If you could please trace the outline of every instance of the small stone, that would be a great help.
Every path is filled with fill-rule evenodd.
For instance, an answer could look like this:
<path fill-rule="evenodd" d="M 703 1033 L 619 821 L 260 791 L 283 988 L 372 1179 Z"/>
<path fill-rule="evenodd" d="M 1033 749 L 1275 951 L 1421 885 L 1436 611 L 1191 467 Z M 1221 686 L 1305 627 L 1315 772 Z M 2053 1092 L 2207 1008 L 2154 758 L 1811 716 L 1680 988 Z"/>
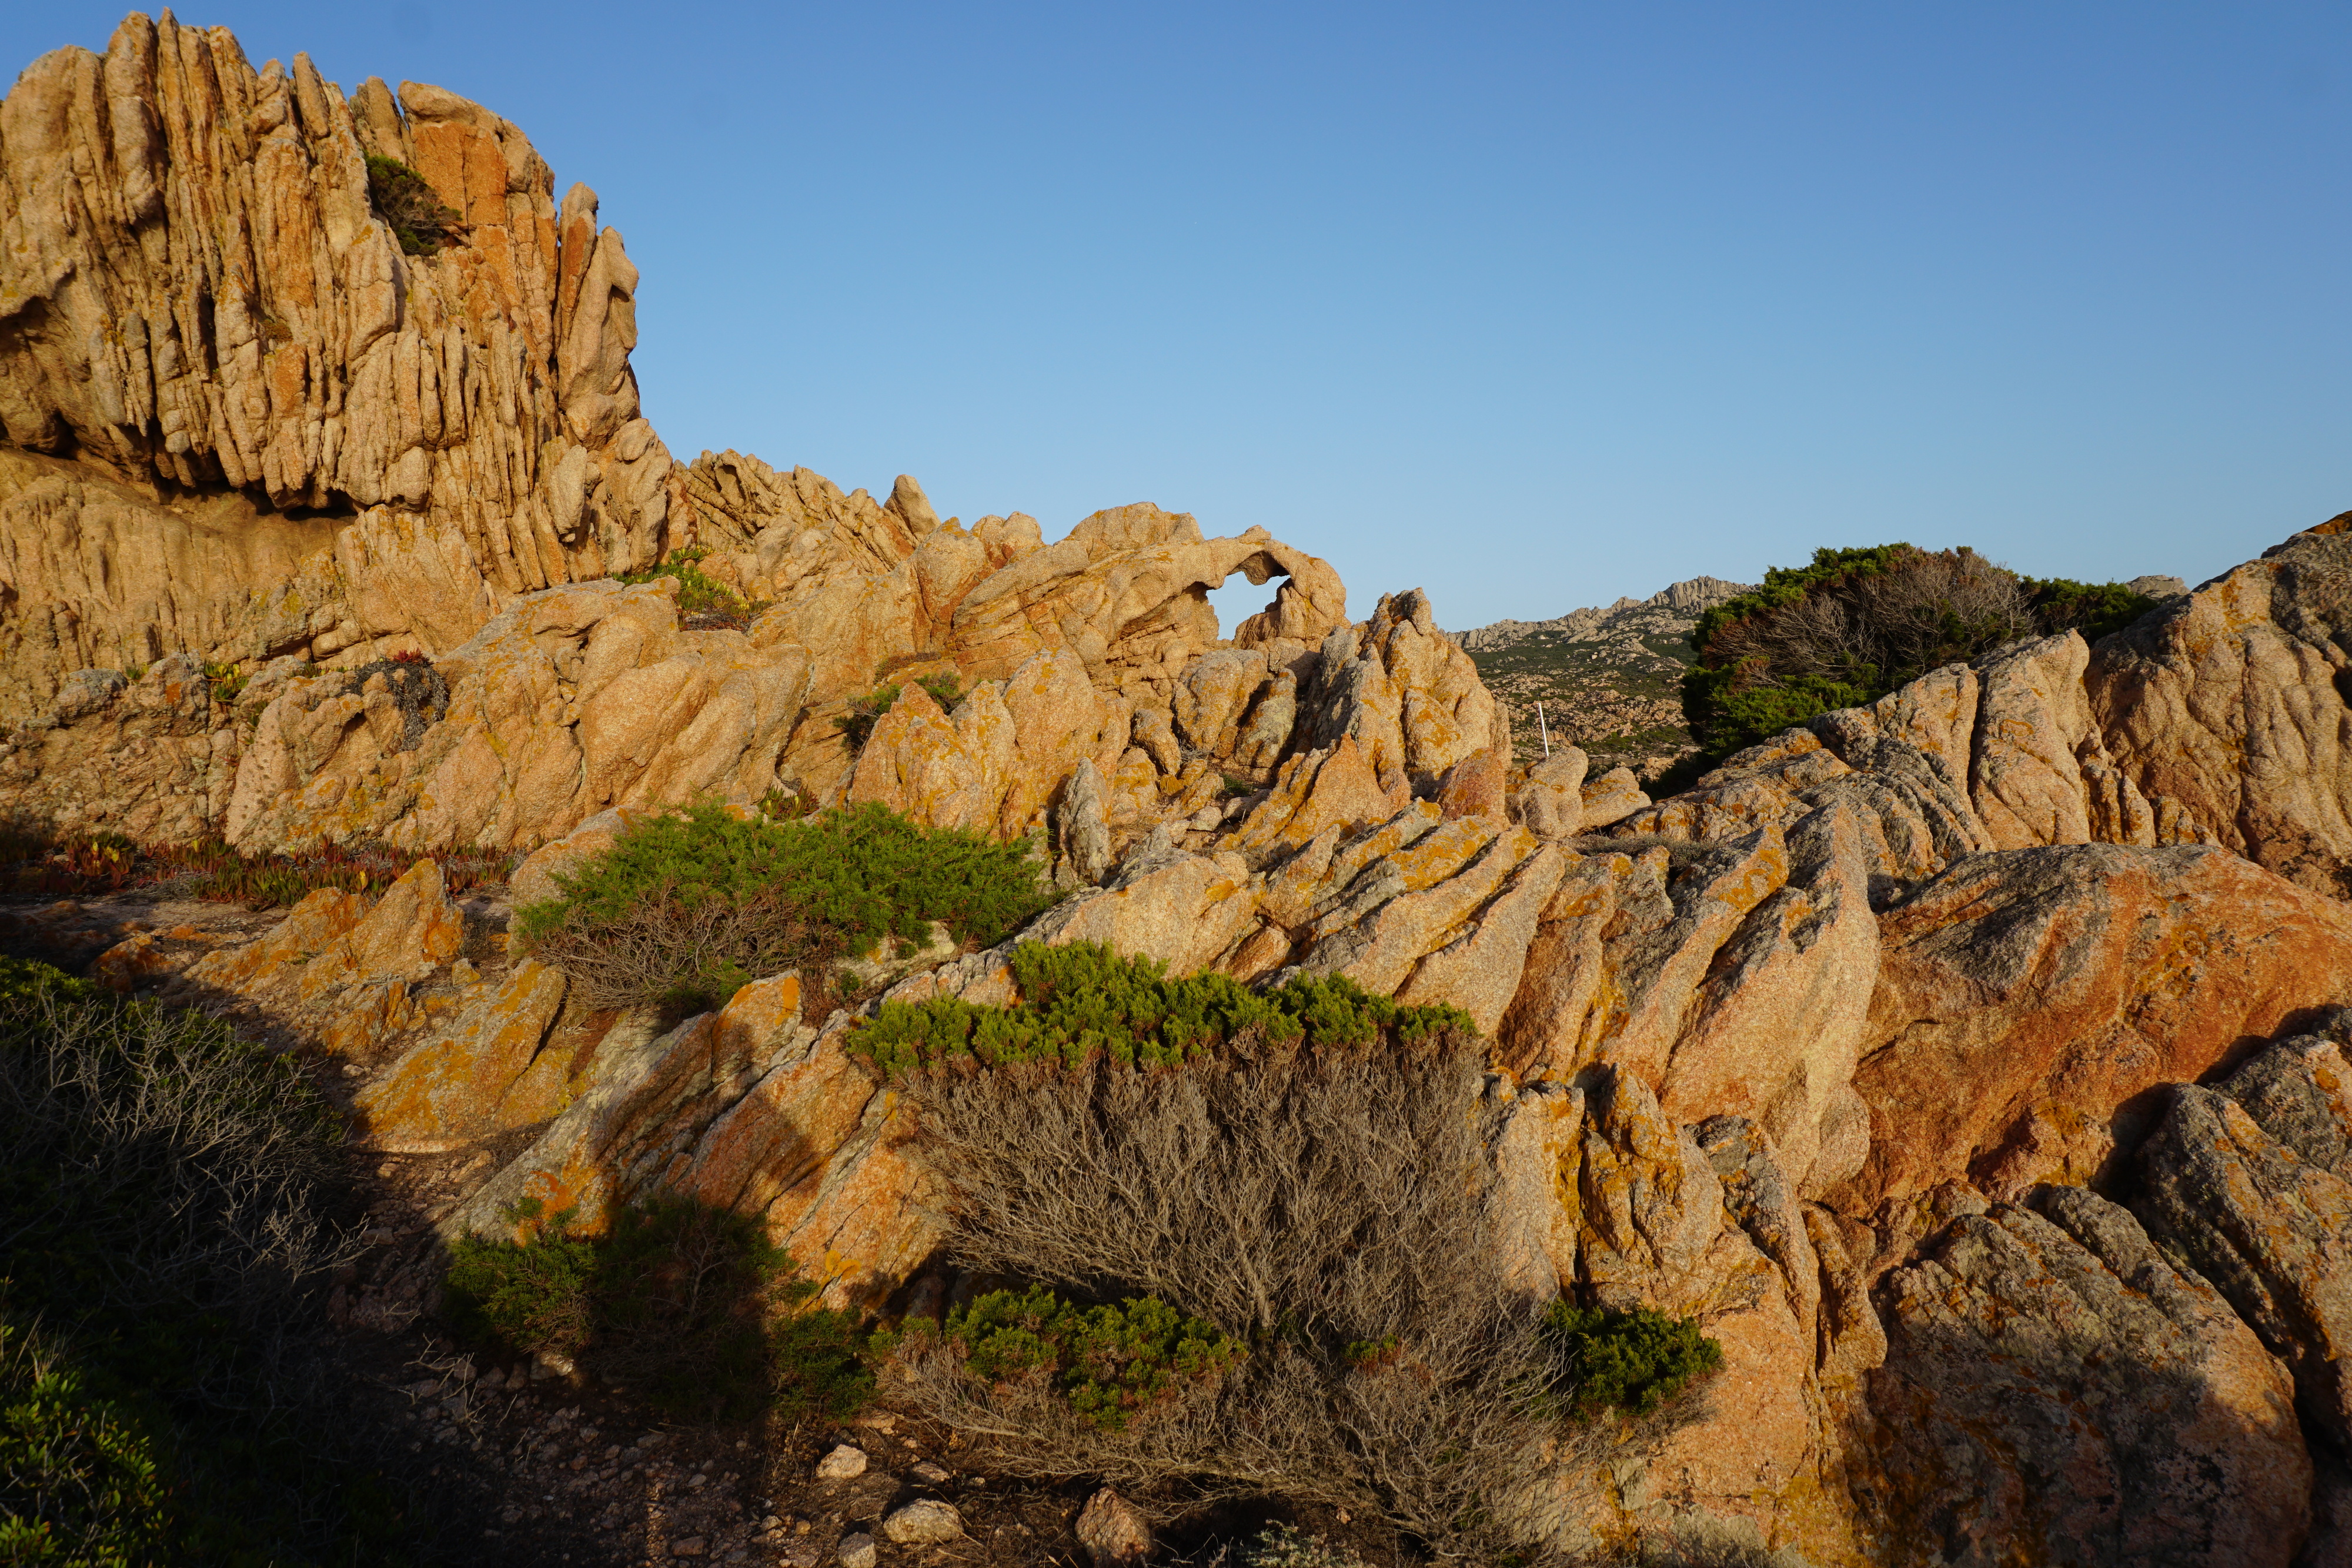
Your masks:
<path fill-rule="evenodd" d="M 898 1544 L 929 1544 L 952 1540 L 963 1534 L 962 1520 L 957 1510 L 944 1501 L 925 1499 L 911 1502 L 889 1514 L 883 1521 L 883 1533 Z"/>
<path fill-rule="evenodd" d="M 674 1558 L 698 1557 L 705 1553 L 707 1546 L 706 1538 L 697 1536 L 679 1539 L 670 1545 L 670 1553 Z"/>
<path fill-rule="evenodd" d="M 1111 1489 L 1106 1487 L 1094 1494 L 1084 1509 L 1076 1526 L 1078 1538 L 1088 1552 L 1096 1568 L 1139 1563 L 1149 1556 L 1152 1544 L 1150 1529 L 1140 1512 Z"/>
<path fill-rule="evenodd" d="M 950 1479 L 951 1472 L 936 1463 L 926 1461 L 911 1467 L 911 1473 L 919 1479 L 930 1485 L 942 1485 Z"/>
<path fill-rule="evenodd" d="M 818 1462 L 814 1473 L 817 1479 L 831 1481 L 850 1479 L 863 1474 L 867 1465 L 867 1457 L 862 1449 L 846 1444 L 837 1446 Z"/>
<path fill-rule="evenodd" d="M 874 1568 L 878 1555 L 877 1543 L 871 1536 L 860 1532 L 845 1536 L 836 1547 L 835 1557 L 842 1568 Z"/>

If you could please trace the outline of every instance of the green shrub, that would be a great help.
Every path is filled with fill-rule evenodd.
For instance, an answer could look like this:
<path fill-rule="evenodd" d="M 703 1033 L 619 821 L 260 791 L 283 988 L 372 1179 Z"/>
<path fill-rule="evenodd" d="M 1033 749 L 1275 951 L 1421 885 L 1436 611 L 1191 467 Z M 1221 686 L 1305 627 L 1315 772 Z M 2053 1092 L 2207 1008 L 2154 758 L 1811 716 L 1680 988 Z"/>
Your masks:
<path fill-rule="evenodd" d="M 0 959 L 0 1562 L 379 1562 L 422 1545 L 446 1526 L 448 1479 L 432 1483 L 377 1422 L 352 1419 L 367 1396 L 324 1315 L 327 1282 L 357 1249 L 325 1216 L 341 1124 L 289 1060 L 243 1041 L 202 1014 L 124 999 L 37 964 Z"/>
<path fill-rule="evenodd" d="M 734 588 L 703 572 L 697 564 L 709 554 L 709 549 L 698 547 L 675 551 L 663 562 L 645 570 L 620 574 L 618 580 L 627 584 L 641 584 L 667 577 L 679 583 L 678 610 L 690 624 L 709 625 L 722 624 L 742 629 L 763 605 L 754 604 Z"/>
<path fill-rule="evenodd" d="M 427 256 L 456 238 L 465 228 L 461 214 L 447 206 L 421 174 L 393 158 L 368 152 L 366 162 L 370 202 L 379 218 L 385 222 L 404 254 Z"/>
<path fill-rule="evenodd" d="M 849 701 L 847 713 L 834 718 L 835 727 L 844 734 L 853 750 L 861 750 L 869 738 L 876 724 L 898 701 L 904 687 L 899 684 L 887 684 Z M 944 710 L 952 710 L 962 695 L 958 676 L 952 671 L 919 677 L 916 683 Z"/>
<path fill-rule="evenodd" d="M 994 1385 L 1034 1374 L 1047 1383 L 1077 1417 L 1108 1431 L 1120 1430 L 1138 1412 L 1164 1402 L 1181 1385 L 1218 1378 L 1246 1352 L 1244 1343 L 1152 1297 L 1133 1297 L 1114 1304 L 1083 1307 L 1040 1285 L 1024 1292 L 1003 1291 L 987 1293 L 949 1314 L 942 1332 L 975 1377 Z"/>
<path fill-rule="evenodd" d="M 2126 586 L 2024 579 L 1964 548 L 1932 553 L 1901 543 L 1862 549 L 1820 549 L 1806 568 L 1769 570 L 1763 585 L 1705 612 L 1691 640 L 1698 660 L 1681 681 L 1684 713 L 1703 751 L 1670 782 L 1679 785 L 1724 758 L 1828 711 L 1865 705 L 1945 664 L 1970 661 L 2005 642 L 2076 628 L 2094 639 L 2134 620 L 2154 603 Z"/>
<path fill-rule="evenodd" d="M 129 1564 L 152 1561 L 166 1547 L 171 1519 L 168 1452 L 146 1413 L 93 1392 L 87 1375 L 48 1349 L 26 1327 L 0 1320 L 0 1563 L 14 1564 Z"/>
<path fill-rule="evenodd" d="M 2063 579 L 2021 579 L 2032 598 L 2038 621 L 2046 633 L 2074 628 L 2091 643 L 2129 625 L 2157 607 L 2157 601 L 2120 582 L 2091 584 Z"/>
<path fill-rule="evenodd" d="M 875 803 L 795 820 L 738 817 L 720 807 L 698 807 L 635 822 L 604 852 L 558 879 L 562 896 L 518 911 L 515 928 L 530 950 L 565 968 L 596 1006 L 669 999 L 685 1006 L 714 1004 L 753 977 L 799 967 L 818 995 L 824 967 L 841 954 L 866 955 L 887 936 L 924 943 L 935 920 L 960 940 L 992 946 L 1051 903 L 1024 852 L 965 831 L 925 829 Z"/>
<path fill-rule="evenodd" d="M 1696 1377 L 1721 1365 L 1721 1344 L 1699 1332 L 1696 1319 L 1674 1319 L 1647 1307 L 1623 1312 L 1579 1308 L 1564 1299 L 1550 1304 L 1542 1330 L 1560 1369 L 1559 1386 L 1573 1389 L 1573 1408 L 1587 1417 L 1612 1410 L 1645 1416 L 1678 1394 Z"/>
<path fill-rule="evenodd" d="M 1161 1067 L 1179 1063 L 1245 1034 L 1272 1042 L 1300 1041 L 1310 1047 L 1367 1044 L 1387 1034 L 1410 1042 L 1445 1030 L 1476 1034 L 1469 1016 L 1449 1006 L 1402 1007 L 1340 977 L 1298 977 L 1263 997 L 1223 974 L 1210 972 L 1171 981 L 1156 959 L 1119 956 L 1105 945 L 1081 942 L 1059 946 L 1030 942 L 1014 946 L 1009 961 L 1022 1000 L 1007 1007 L 981 1007 L 944 995 L 916 1003 L 890 1001 L 858 1024 L 847 1049 L 868 1058 L 886 1074 L 899 1075 L 960 1062 L 990 1067 L 1051 1061 L 1074 1069 L 1099 1057 L 1129 1066 Z"/>
<path fill-rule="evenodd" d="M 1816 549 L 1811 563 L 1802 568 L 1768 568 L 1764 582 L 1752 591 L 1729 599 L 1703 612 L 1690 642 L 1702 653 L 1728 628 L 1741 621 L 1794 606 L 1815 590 L 1837 587 L 1854 576 L 1874 576 L 1883 572 L 1905 552 L 1915 551 L 1915 547 L 1900 542 L 1874 547 Z"/>
<path fill-rule="evenodd" d="M 493 1241 L 467 1235 L 454 1242 L 445 1286 L 445 1312 L 459 1333 L 478 1341 L 495 1342 L 524 1354 L 551 1349 L 571 1354 L 585 1343 L 593 1330 L 597 1258 L 594 1244 L 569 1234 L 569 1211 L 537 1229 L 527 1242 Z"/>
<path fill-rule="evenodd" d="M 592 1239 L 573 1233 L 569 1212 L 551 1217 L 525 1241 L 463 1238 L 454 1246 L 444 1309 L 461 1333 L 521 1353 L 560 1350 L 665 1410 L 686 1416 L 739 1418 L 772 1409 L 789 1418 L 843 1418 L 863 1405 L 873 1389 L 853 1317 L 804 1304 L 819 1287 L 798 1278 L 789 1257 L 767 1239 L 757 1220 L 682 1199 L 667 1198 L 619 1212 L 610 1234 Z"/>

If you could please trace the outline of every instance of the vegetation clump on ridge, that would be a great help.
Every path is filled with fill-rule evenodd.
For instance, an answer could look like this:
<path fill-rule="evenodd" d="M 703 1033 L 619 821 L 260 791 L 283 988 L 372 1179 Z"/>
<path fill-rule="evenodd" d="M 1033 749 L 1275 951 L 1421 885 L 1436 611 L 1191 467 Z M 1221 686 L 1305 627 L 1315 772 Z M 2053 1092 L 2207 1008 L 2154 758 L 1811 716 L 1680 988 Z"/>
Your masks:
<path fill-rule="evenodd" d="M 688 630 L 747 629 L 752 617 L 767 605 L 752 601 L 730 585 L 704 572 L 698 564 L 710 553 L 707 548 L 696 547 L 674 551 L 659 564 L 643 570 L 619 574 L 617 581 L 635 586 L 663 579 L 674 580 L 679 584 L 677 605 L 682 622 Z"/>
<path fill-rule="evenodd" d="M 373 152 L 366 154 L 367 180 L 371 204 L 379 218 L 388 225 L 404 255 L 422 256 L 432 255 L 463 233 L 465 226 L 461 214 L 446 204 L 421 173 L 394 159 Z"/>
<path fill-rule="evenodd" d="M 853 751 L 863 749 L 878 720 L 898 702 L 903 689 L 902 684 L 888 683 L 850 700 L 847 711 L 833 720 L 835 728 L 843 734 Z M 959 676 L 950 671 L 920 677 L 915 682 L 944 710 L 952 710 L 962 695 Z"/>
<path fill-rule="evenodd" d="M 1016 1476 L 1102 1478 L 1144 1507 L 1172 1515 L 1224 1498 L 1269 1497 L 1355 1511 L 1450 1557 L 1505 1560 L 1540 1531 L 1517 1511 L 1563 1454 L 1598 1453 L 1631 1421 L 1648 1431 L 1694 1414 L 1675 1395 L 1720 1362 L 1720 1349 L 1691 1322 L 1543 1304 L 1509 1277 L 1489 1157 L 1507 1102 L 1487 1091 L 1486 1041 L 1457 1009 L 1403 1007 L 1338 977 L 1294 979 L 1262 996 L 1216 973 L 1170 979 L 1160 964 L 1087 944 L 1016 946 L 1009 958 L 1020 999 L 992 1009 L 949 998 L 880 1007 L 850 1042 L 907 1094 L 915 1113 L 913 1152 L 949 1196 L 950 1260 L 977 1276 L 1023 1282 L 936 1319 L 911 1318 L 888 1346 L 888 1388 L 898 1403 L 988 1446 L 991 1464 Z"/>
<path fill-rule="evenodd" d="M 1125 1066 L 1158 1067 L 1177 1065 L 1213 1047 L 1248 1036 L 1274 1045 L 1367 1046 L 1385 1037 L 1410 1044 L 1446 1031 L 1475 1037 L 1470 1016 L 1451 1006 L 1406 1007 L 1366 991 L 1344 977 L 1297 977 L 1263 995 L 1216 971 L 1171 980 L 1160 962 L 1143 956 L 1121 956 L 1106 945 L 1087 941 L 1055 946 L 1033 942 L 1014 946 L 1008 960 L 1023 1000 L 1014 1008 L 982 1007 L 945 995 L 919 1002 L 885 1001 L 871 1019 L 861 1020 L 847 1047 L 892 1076 L 964 1064 L 992 1067 L 1046 1061 L 1075 1069 L 1099 1056 Z"/>
<path fill-rule="evenodd" d="M 1827 711 L 1866 705 L 1946 664 L 1970 661 L 2003 643 L 2074 629 L 2095 641 L 2155 609 L 2155 601 L 2124 585 L 2024 578 L 1964 548 L 1932 553 L 1897 543 L 1860 549 L 1820 549 L 1806 568 L 1771 568 L 1759 589 L 1706 610 L 1691 639 L 1699 662 L 1683 678 L 1684 713 L 1703 750 L 1660 786 L 1678 788 L 1722 758 Z"/>
<path fill-rule="evenodd" d="M 514 925 L 522 945 L 543 960 L 564 968 L 590 1006 L 614 1007 L 660 1001 L 679 1005 L 715 1006 L 753 977 L 800 968 L 812 1000 L 824 989 L 821 972 L 843 956 L 867 955 L 884 937 L 927 943 L 932 922 L 942 923 L 956 940 L 983 946 L 1000 942 L 1052 902 L 1021 845 L 1002 845 L 969 831 L 922 828 L 881 805 L 869 803 L 794 820 L 741 817 L 719 806 L 700 806 L 634 822 L 604 852 L 558 877 L 559 897 L 519 909 Z"/>

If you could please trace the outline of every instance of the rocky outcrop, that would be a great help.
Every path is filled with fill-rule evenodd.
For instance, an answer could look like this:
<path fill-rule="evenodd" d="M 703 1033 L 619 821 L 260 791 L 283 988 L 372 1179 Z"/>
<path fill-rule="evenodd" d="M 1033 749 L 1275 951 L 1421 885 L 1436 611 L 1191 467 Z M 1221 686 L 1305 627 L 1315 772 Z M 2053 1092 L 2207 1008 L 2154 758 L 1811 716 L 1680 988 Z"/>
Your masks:
<path fill-rule="evenodd" d="M 407 849 L 530 846 L 562 834 L 605 810 L 714 798 L 753 804 L 776 786 L 775 759 L 797 715 L 790 695 L 807 667 L 802 649 L 760 649 L 740 632 L 681 632 L 673 580 L 628 587 L 604 580 L 527 594 L 433 666 L 449 692 L 445 710 L 414 741 L 385 671 L 321 672 L 290 677 L 259 716 L 223 823 L 232 842 L 251 849 L 376 838 Z"/>
<path fill-rule="evenodd" d="M 2352 522 L 2343 516 L 2284 542 L 2102 643 L 2084 674 L 2088 699 L 2120 772 L 2151 800 L 2165 797 L 2223 844 L 2305 886 L 2338 897 L 2352 896 L 2352 665 L 2345 632 L 2352 623 Z"/>
<path fill-rule="evenodd" d="M 1585 642 L 1630 630 L 1638 634 L 1654 634 L 1662 628 L 1649 617 L 1632 613 L 1647 612 L 1675 618 L 1670 626 L 1685 636 L 1696 625 L 1698 613 L 1755 589 L 1755 585 L 1703 576 L 1674 583 L 1643 601 L 1622 596 L 1610 605 L 1582 608 L 1549 620 L 1531 622 L 1507 619 L 1458 633 L 1457 640 L 1466 652 L 1486 653 L 1511 647 L 1532 641 Z"/>
<path fill-rule="evenodd" d="M 1887 1282 L 1888 1363 L 1873 1379 L 1873 1401 L 1885 1445 L 1873 1483 L 1884 1496 L 1893 1562 L 1987 1565 L 2017 1563 L 2289 1564 L 2309 1527 L 2312 1468 L 2294 1422 L 2289 1379 L 2211 1287 L 2169 1265 L 2128 1213 L 2080 1188 L 2058 1187 L 1961 1217 Z"/>
<path fill-rule="evenodd" d="M 2207 1279 L 2293 1373 L 2304 1409 L 2313 1422 L 2340 1444 L 2352 1440 L 2352 1392 L 2343 1370 L 2352 1342 L 2352 1191 L 2342 1153 L 2352 1122 L 2342 1097 L 2347 1070 L 2332 1041 L 2308 1037 L 2273 1047 L 2215 1089 L 2185 1082 L 2172 1089 L 2169 1108 L 2137 1155 L 2137 1208 L 2153 1232 Z"/>
<path fill-rule="evenodd" d="M 175 654 L 137 671 L 136 681 L 115 670 L 80 670 L 61 682 L 42 726 L 29 726 L 0 737 L 0 802 L 39 802 L 31 825 L 66 838 L 111 831 L 142 841 L 184 842 L 203 836 L 223 818 L 234 784 L 239 747 L 228 704 L 216 700 L 214 685 L 194 661 Z"/>
<path fill-rule="evenodd" d="M 1854 810 L 1885 878 L 1906 882 L 1936 873 L 1960 856 L 1990 850 L 2092 842 L 2153 845 L 2214 841 L 2197 817 L 2169 797 L 2148 797 L 2112 761 L 2082 686 L 2090 652 L 2078 634 L 2071 632 L 1997 649 L 1971 665 L 1945 666 L 1863 708 L 1833 711 L 1731 758 L 1682 795 L 1622 818 L 1616 831 L 1706 841 L 1769 823 L 1781 825 L 1835 799 Z"/>
<path fill-rule="evenodd" d="M 1164 823 L 1205 838 L 1224 821 L 1234 778 L 1266 779 L 1315 733 L 1299 725 L 1298 670 L 1307 670 L 1318 723 L 1368 759 L 1382 803 L 1435 789 L 1474 754 L 1497 755 L 1494 711 L 1460 653 L 1405 619 L 1377 617 L 1363 630 L 1370 653 L 1339 652 L 1334 674 L 1298 639 L 1237 645 L 1196 645 L 1190 620 L 1157 642 L 1166 664 L 1089 664 L 1090 634 L 1024 622 L 1026 653 L 1006 675 L 980 682 L 947 712 L 911 677 L 928 669 L 971 675 L 1010 645 L 1000 626 L 975 653 L 946 614 L 917 623 L 929 550 L 962 535 L 949 522 L 917 538 L 898 515 L 845 506 L 846 529 L 876 565 L 907 546 L 887 571 L 821 573 L 810 594 L 761 613 L 747 631 L 685 629 L 674 581 L 578 583 L 520 597 L 463 644 L 432 662 L 449 692 L 446 708 L 415 737 L 364 673 L 289 671 L 255 722 L 222 826 L 235 843 L 252 848 L 369 837 L 408 848 L 529 846 L 560 838 L 601 811 L 718 799 L 750 806 L 772 792 L 890 806 L 919 821 L 1014 837 L 1042 826 L 1082 766 L 1092 768 L 1106 833 L 1123 845 Z M 1065 595 L 1164 592 L 1187 604 L 1237 557 L 1244 571 L 1284 560 L 1336 596 L 1328 568 L 1256 536 L 1202 542 L 1191 519 L 1144 508 L 1089 520 L 1065 558 L 1098 566 L 1052 580 Z M 842 694 L 898 665 L 898 696 L 858 747 L 841 727 Z M 854 588 L 862 598 L 836 617 L 824 607 Z M 945 640 L 928 661 L 907 652 L 931 636 Z"/>
<path fill-rule="evenodd" d="M 2310 1455 L 2352 1439 L 2342 1366 L 2352 1319 L 2352 1096 L 2334 1009 L 2352 1003 L 2344 520 L 2296 538 L 2094 647 L 2072 633 L 2011 645 L 1770 738 L 1666 800 L 1566 743 L 1519 771 L 1508 713 L 1470 656 L 1638 641 L 1734 587 L 1702 580 L 1649 603 L 1457 643 L 1415 590 L 1350 621 L 1337 572 L 1257 529 L 1224 538 L 1150 504 L 1097 512 L 1051 545 L 1030 517 L 941 518 L 911 476 L 877 497 L 730 451 L 674 465 L 635 406 L 633 268 L 583 186 L 565 196 L 512 125 L 436 88 L 326 84 L 305 60 L 251 70 L 225 34 L 131 18 L 100 57 L 68 49 L 37 62 L 0 110 L 0 805 L 35 827 L 290 849 L 326 841 L 513 851 L 509 901 L 534 902 L 644 814 L 691 802 L 885 805 L 923 823 L 1034 841 L 1063 899 L 1016 939 L 1089 942 L 1255 984 L 1335 974 L 1403 1002 L 1459 1007 L 1492 1041 L 1493 1189 L 1507 1273 L 1530 1294 L 1696 1317 L 1725 1364 L 1677 1417 L 1562 1446 L 1550 1518 L 1571 1552 L 1709 1542 L 1825 1563 L 2284 1563 L 2340 1490 Z M 445 1235 L 502 1232 L 678 1192 L 755 1215 L 839 1306 L 883 1305 L 943 1238 L 902 1103 L 849 1051 L 856 1009 L 813 1017 L 799 974 L 763 976 L 695 1019 L 591 1010 L 567 975 L 502 950 L 503 901 L 462 906 L 423 857 L 390 888 L 318 892 L 263 932 L 105 928 L 104 982 L 200 1004 L 325 1058 L 364 1145 L 389 1155 L 473 1151 L 488 1179 L 437 1219 Z M 1008 949 L 958 956 L 942 937 L 856 971 L 884 998 L 1010 999 Z M 369 196 L 368 155 L 412 166 L 451 213 L 445 244 L 404 247 Z M 684 544 L 736 605 L 682 614 L 678 580 L 616 580 Z M 1222 638 L 1206 595 L 1234 573 L 1278 588 L 1265 609 Z"/>
<path fill-rule="evenodd" d="M 551 172 L 511 123 L 437 87 L 370 80 L 349 96 L 300 57 L 255 71 L 227 33 L 131 16 L 100 55 L 68 47 L 37 60 L 0 105 L 0 421 L 10 446 L 65 461 L 11 456 L 0 476 L 11 606 L 0 693 L 9 718 L 37 711 L 67 673 L 185 653 L 206 662 L 250 661 L 299 650 L 320 658 L 391 639 L 438 653 L 466 641 L 505 596 L 644 565 L 664 548 L 671 461 L 642 418 L 630 365 L 636 274 L 584 185 L 557 202 Z M 369 156 L 410 165 L 454 215 L 449 244 L 411 255 L 370 202 Z"/>
<path fill-rule="evenodd" d="M 1971 857 L 1928 882 L 1878 916 L 1882 956 L 1853 1086 L 1871 1110 L 1869 1164 L 1837 1197 L 1841 1207 L 1858 1215 L 1963 1176 L 1990 1197 L 2011 1201 L 2039 1181 L 2100 1181 L 2140 1139 L 2156 1111 L 2144 1097 L 2164 1083 L 2198 1081 L 2251 1040 L 2270 1038 L 2352 998 L 2352 909 L 2298 888 L 2222 850 L 2077 846 Z"/>

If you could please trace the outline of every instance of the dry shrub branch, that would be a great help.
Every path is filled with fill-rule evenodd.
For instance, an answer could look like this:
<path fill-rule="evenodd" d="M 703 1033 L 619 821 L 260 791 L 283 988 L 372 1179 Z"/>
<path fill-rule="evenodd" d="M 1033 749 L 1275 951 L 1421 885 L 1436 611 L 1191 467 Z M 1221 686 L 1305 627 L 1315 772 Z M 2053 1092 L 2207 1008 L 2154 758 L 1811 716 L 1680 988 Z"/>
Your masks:
<path fill-rule="evenodd" d="M 1486 1559 L 1541 1535 L 1538 1478 L 1562 1447 L 1595 1439 L 1558 1418 L 1569 1394 L 1541 1331 L 1547 1303 L 1510 1290 L 1502 1277 L 1484 1160 L 1496 1110 L 1483 1092 L 1483 1051 L 1474 1037 L 1452 1033 L 1318 1048 L 1245 1037 L 1184 1066 L 1149 1071 L 1099 1061 L 1076 1071 L 1040 1063 L 918 1071 L 905 1081 L 919 1114 L 921 1157 L 951 1186 L 956 1259 L 984 1272 L 1046 1282 L 1096 1300 L 1140 1291 L 1251 1340 L 1255 1354 L 1114 1426 L 1087 1418 L 1034 1375 L 983 1380 L 956 1322 L 906 1337 L 897 1361 L 906 1396 L 933 1418 L 996 1442 L 999 1466 L 1030 1476 L 1097 1475 L 1171 1512 L 1217 1496 L 1263 1493 L 1338 1505 L 1385 1519 L 1447 1560 Z"/>
<path fill-rule="evenodd" d="M 845 947 L 835 929 L 806 919 L 796 901 L 775 890 L 760 891 L 740 902 L 682 896 L 674 884 L 664 884 L 603 923 L 572 918 L 531 938 L 532 956 L 565 970 L 581 1002 L 591 1009 L 621 1009 L 656 999 L 703 1003 L 722 998 L 752 977 L 799 967 L 813 979 L 826 974 Z"/>

